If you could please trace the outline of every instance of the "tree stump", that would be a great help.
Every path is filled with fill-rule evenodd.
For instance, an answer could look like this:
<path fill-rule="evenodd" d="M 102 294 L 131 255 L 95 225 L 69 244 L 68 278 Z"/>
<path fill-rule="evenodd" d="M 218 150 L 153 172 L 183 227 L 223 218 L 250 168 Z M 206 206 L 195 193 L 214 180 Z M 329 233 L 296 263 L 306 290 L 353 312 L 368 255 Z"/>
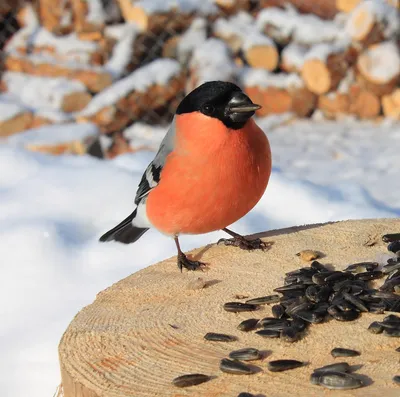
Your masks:
<path fill-rule="evenodd" d="M 305 249 L 317 250 L 324 255 L 320 262 L 342 269 L 351 263 L 376 260 L 388 251 L 380 236 L 387 233 L 400 232 L 400 219 L 374 219 L 310 225 L 271 231 L 257 236 L 274 244 L 268 251 L 245 252 L 233 247 L 212 245 L 194 250 L 192 256 L 209 264 L 209 268 L 203 272 L 179 272 L 174 257 L 142 270 L 122 280 L 98 294 L 95 301 L 77 314 L 64 334 L 59 345 L 59 353 L 64 397 L 129 397 L 237 396 L 242 391 L 273 397 L 330 395 L 331 392 L 311 384 L 309 378 L 314 368 L 337 361 L 347 361 L 352 365 L 363 364 L 360 372 L 373 379 L 366 387 L 350 391 L 334 391 L 335 396 L 398 396 L 398 386 L 390 379 L 399 372 L 398 354 L 395 350 L 399 344 L 398 339 L 369 333 L 367 328 L 371 322 L 383 317 L 377 314 L 363 313 L 358 320 L 344 323 L 331 320 L 317 325 L 311 325 L 306 336 L 296 343 L 286 343 L 279 339 L 265 339 L 251 332 L 247 333 L 238 330 L 237 325 L 244 319 L 270 317 L 271 307 L 267 305 L 255 312 L 230 313 L 223 310 L 223 303 L 237 300 L 239 296 L 258 297 L 272 293 L 273 289 L 282 285 L 284 273 L 310 264 L 300 260 L 296 253 Z M 232 351 L 244 347 L 253 347 L 266 351 L 266 359 L 254 362 L 263 370 L 254 375 L 240 376 L 221 373 L 218 362 Z M 216 377 L 209 382 L 180 390 L 171 384 L 172 378 L 189 373 L 202 373 Z M 308 366 L 281 373 L 270 373 L 266 367 L 268 361 L 285 358 L 309 362 Z M 359 350 L 362 356 L 345 359 L 333 359 L 329 353 L 333 347 L 344 347 Z M 202 339 L 207 332 L 219 332 L 238 336 L 238 340 L 230 343 L 210 342 Z"/>

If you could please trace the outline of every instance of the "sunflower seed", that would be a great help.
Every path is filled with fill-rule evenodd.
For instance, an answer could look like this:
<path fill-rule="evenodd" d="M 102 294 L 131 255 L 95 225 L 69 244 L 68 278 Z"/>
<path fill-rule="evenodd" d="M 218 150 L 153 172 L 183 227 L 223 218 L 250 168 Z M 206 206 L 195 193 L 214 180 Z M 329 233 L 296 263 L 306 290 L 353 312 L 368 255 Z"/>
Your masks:
<path fill-rule="evenodd" d="M 272 306 L 271 310 L 274 317 L 275 318 L 280 319 L 284 317 L 285 315 L 285 307 L 280 304 Z"/>
<path fill-rule="evenodd" d="M 343 270 L 346 272 L 359 273 L 363 272 L 367 272 L 375 270 L 379 265 L 377 262 L 359 262 L 361 263 L 356 263 L 348 266 L 348 267 Z"/>
<path fill-rule="evenodd" d="M 397 384 L 400 385 L 400 375 L 397 375 L 393 377 L 393 381 Z"/>
<path fill-rule="evenodd" d="M 361 353 L 355 350 L 344 348 L 335 348 L 331 350 L 331 355 L 336 358 L 337 357 L 350 357 L 359 356 Z"/>
<path fill-rule="evenodd" d="M 250 393 L 245 392 L 241 392 L 237 397 L 254 397 L 256 396 Z"/>
<path fill-rule="evenodd" d="M 203 374 L 186 374 L 188 375 L 183 375 L 175 378 L 172 382 L 174 386 L 182 388 L 187 387 L 194 386 L 208 381 L 211 380 L 211 377 Z"/>
<path fill-rule="evenodd" d="M 346 292 L 342 292 L 344 293 L 342 294 L 344 298 L 345 299 L 353 305 L 359 310 L 363 312 L 368 312 L 368 309 L 359 298 L 350 294 Z"/>
<path fill-rule="evenodd" d="M 305 330 L 309 324 L 309 323 L 298 317 L 294 317 L 292 323 L 291 322 L 291 327 L 295 328 L 299 331 L 297 332 L 301 332 Z"/>
<path fill-rule="evenodd" d="M 393 271 L 400 269 L 400 262 L 392 264 L 388 264 L 382 267 L 382 272 L 386 274 L 387 274 Z"/>
<path fill-rule="evenodd" d="M 389 243 L 387 247 L 388 251 L 390 251 L 394 253 L 398 253 L 396 252 L 400 251 L 400 242 L 398 239 L 397 241 L 393 241 Z"/>
<path fill-rule="evenodd" d="M 308 311 L 298 311 L 300 312 L 296 312 L 296 316 L 310 323 L 316 324 L 321 322 L 324 320 L 325 316 L 325 315 L 320 313 Z"/>
<path fill-rule="evenodd" d="M 272 317 L 265 317 L 259 321 L 259 325 L 262 327 L 264 327 L 268 325 L 280 325 L 284 326 L 289 324 L 287 319 L 279 319 Z"/>
<path fill-rule="evenodd" d="M 324 373 L 333 371 L 338 372 L 346 372 L 346 373 L 351 371 L 351 369 L 350 365 L 346 362 L 338 362 L 340 363 L 335 363 L 318 368 L 314 369 L 314 373 Z"/>
<path fill-rule="evenodd" d="M 399 347 L 395 349 L 396 352 L 400 352 L 400 347 Z"/>
<path fill-rule="evenodd" d="M 392 337 L 400 337 L 400 327 L 398 328 L 385 328 L 383 332 L 386 335 Z"/>
<path fill-rule="evenodd" d="M 349 311 L 334 313 L 336 314 L 331 314 L 334 319 L 338 321 L 353 321 L 359 317 L 360 313 L 354 310 L 349 310 Z"/>
<path fill-rule="evenodd" d="M 387 243 L 393 242 L 399 240 L 400 240 L 400 233 L 392 233 L 390 234 L 386 234 L 382 236 L 382 240 Z"/>
<path fill-rule="evenodd" d="M 383 321 L 384 323 L 387 322 L 399 322 L 400 325 L 400 317 L 396 315 L 391 314 L 389 315 L 385 317 L 384 317 Z"/>
<path fill-rule="evenodd" d="M 231 312 L 236 312 L 253 311 L 258 309 L 258 306 L 256 305 L 246 303 L 236 302 L 226 302 L 223 307 L 226 311 Z"/>
<path fill-rule="evenodd" d="M 236 341 L 239 339 L 235 336 L 225 334 L 209 332 L 203 338 L 209 341 L 226 342 L 231 342 Z"/>
<path fill-rule="evenodd" d="M 327 284 L 325 280 L 328 276 L 329 276 L 334 272 L 329 271 L 327 272 L 323 272 L 317 273 L 312 276 L 312 280 L 315 284 L 319 285 L 323 285 Z"/>
<path fill-rule="evenodd" d="M 272 291 L 277 292 L 281 292 L 279 293 L 287 292 L 298 291 L 298 290 L 302 291 L 305 290 L 306 286 L 302 283 L 292 283 L 290 284 L 276 288 Z"/>
<path fill-rule="evenodd" d="M 381 278 L 383 276 L 383 272 L 374 270 L 374 271 L 365 272 L 356 274 L 355 277 L 356 280 L 360 280 L 367 281 Z"/>
<path fill-rule="evenodd" d="M 267 296 L 250 299 L 245 302 L 247 304 L 253 304 L 257 305 L 270 304 L 279 302 L 280 298 L 280 296 L 278 295 L 269 295 Z"/>
<path fill-rule="evenodd" d="M 256 331 L 256 335 L 257 334 L 263 337 L 268 338 L 279 338 L 280 336 L 280 332 L 278 331 L 270 330 L 266 329 L 262 329 L 264 330 Z"/>
<path fill-rule="evenodd" d="M 256 369 L 249 366 L 239 361 L 226 359 L 222 359 L 220 363 L 220 370 L 227 373 L 235 374 L 239 375 L 241 374 L 245 375 L 254 374 L 256 371 Z"/>
<path fill-rule="evenodd" d="M 269 371 L 274 372 L 279 372 L 288 370 L 303 366 L 306 365 L 304 364 L 306 363 L 295 360 L 285 359 L 281 359 L 283 360 L 277 360 L 271 361 L 268 363 L 268 367 Z"/>
<path fill-rule="evenodd" d="M 311 268 L 318 271 L 319 272 L 325 272 L 329 270 L 324 266 L 324 265 L 319 262 L 315 260 L 315 261 L 312 262 L 310 266 L 311 266 Z"/>
<path fill-rule="evenodd" d="M 361 380 L 351 375 L 346 373 L 330 371 L 319 376 L 318 381 L 319 385 L 329 389 L 344 390 L 353 389 L 358 388 L 364 386 Z"/>
<path fill-rule="evenodd" d="M 257 328 L 257 327 L 259 320 L 260 319 L 256 319 L 252 318 L 253 319 L 248 319 L 243 321 L 239 324 L 237 328 L 242 331 L 247 332 L 251 331 Z"/>
<path fill-rule="evenodd" d="M 260 359 L 262 356 L 259 350 L 254 348 L 245 348 L 233 351 L 229 354 L 230 358 L 234 360 L 251 361 Z"/>
<path fill-rule="evenodd" d="M 368 329 L 371 333 L 378 334 L 382 333 L 384 328 L 381 324 L 380 322 L 374 321 L 369 325 Z"/>
<path fill-rule="evenodd" d="M 289 326 L 291 327 L 285 327 L 281 330 L 280 337 L 283 340 L 287 342 L 291 343 L 295 342 L 300 339 L 300 332 L 297 328 L 293 327 Z"/>

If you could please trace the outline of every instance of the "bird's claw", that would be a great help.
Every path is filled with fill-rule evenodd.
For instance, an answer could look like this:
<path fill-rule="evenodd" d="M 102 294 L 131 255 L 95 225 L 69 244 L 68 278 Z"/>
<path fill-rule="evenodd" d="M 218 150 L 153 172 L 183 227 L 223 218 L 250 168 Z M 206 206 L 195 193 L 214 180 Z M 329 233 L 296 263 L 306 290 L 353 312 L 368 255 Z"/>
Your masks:
<path fill-rule="evenodd" d="M 177 265 L 181 272 L 182 272 L 183 267 L 190 271 L 201 270 L 206 266 L 203 262 L 197 261 L 193 261 L 187 258 L 186 255 L 182 254 L 183 255 L 178 255 Z"/>
<path fill-rule="evenodd" d="M 229 246 L 234 246 L 244 250 L 255 250 L 259 249 L 263 251 L 269 249 L 271 245 L 267 242 L 265 242 L 258 238 L 253 240 L 249 240 L 242 236 L 238 236 L 230 239 L 226 239 L 222 238 L 217 242 L 218 246 L 219 244 L 223 244 Z"/>

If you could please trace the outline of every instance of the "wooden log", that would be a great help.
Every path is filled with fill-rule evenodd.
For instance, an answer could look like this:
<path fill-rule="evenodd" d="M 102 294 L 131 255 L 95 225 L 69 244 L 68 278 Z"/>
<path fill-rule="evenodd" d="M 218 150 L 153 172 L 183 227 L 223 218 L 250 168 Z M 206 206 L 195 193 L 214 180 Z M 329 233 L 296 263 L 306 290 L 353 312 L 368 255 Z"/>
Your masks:
<path fill-rule="evenodd" d="M 16 114 L 10 115 L 10 117 L 0 117 L 0 137 L 7 137 L 17 133 L 19 133 L 31 127 L 32 119 L 33 119 L 32 112 L 26 110 L 20 112 Z"/>
<path fill-rule="evenodd" d="M 190 396 L 203 397 L 237 396 L 243 391 L 280 397 L 291 395 L 298 397 L 325 395 L 309 382 L 310 370 L 328 364 L 328 351 L 337 346 L 349 347 L 362 352 L 362 361 L 368 363 L 361 373 L 376 380 L 361 391 L 338 391 L 332 394 L 372 397 L 377 395 L 396 396 L 399 388 L 391 379 L 398 363 L 394 351 L 392 359 L 388 359 L 388 354 L 398 346 L 395 339 L 380 335 L 371 336 L 366 330 L 372 320 L 372 315 L 363 314 L 354 322 L 327 321 L 312 326 L 312 330 L 297 343 L 287 344 L 282 341 L 267 341 L 252 332 L 244 333 L 236 329 L 238 323 L 252 316 L 270 316 L 270 307 L 263 306 L 254 314 L 233 314 L 222 310 L 221 304 L 234 298 L 235 293 L 251 298 L 266 295 L 266 285 L 269 291 L 282 284 L 283 274 L 301 266 L 296 260 L 295 252 L 311 245 L 324 253 L 337 270 L 342 270 L 350 263 L 373 260 L 384 253 L 385 248 L 378 238 L 384 234 L 398 232 L 400 225 L 399 219 L 368 219 L 293 227 L 261 233 L 257 236 L 268 242 L 274 242 L 273 248 L 262 253 L 236 250 L 215 244 L 193 250 L 188 255 L 211 265 L 208 273 L 185 272 L 181 277 L 177 272 L 175 256 L 145 268 L 110 286 L 97 294 L 95 301 L 79 311 L 63 334 L 58 349 L 64 397 Z M 219 361 L 227 356 L 227 352 L 245 346 L 251 346 L 260 350 L 274 349 L 274 356 L 267 359 L 284 358 L 297 359 L 311 364 L 291 371 L 271 374 L 267 369 L 251 376 L 237 376 L 222 374 L 219 370 Z M 219 374 L 217 379 L 185 389 L 179 389 L 171 383 L 175 377 L 190 373 Z M 237 335 L 239 340 L 228 345 L 204 341 L 204 335 L 211 331 Z M 373 235 L 378 243 L 371 246 L 364 245 Z M 257 365 L 265 369 L 265 363 L 256 361 Z M 376 280 L 377 288 L 382 284 L 382 280 Z M 224 280 L 222 285 L 215 280 Z M 133 258 L 138 264 L 141 259 Z"/>
<path fill-rule="evenodd" d="M 166 105 L 183 90 L 184 84 L 184 77 L 178 62 L 170 59 L 159 59 L 138 69 L 126 77 L 120 80 L 105 90 L 96 95 L 85 109 L 77 114 L 77 121 L 84 122 L 90 121 L 98 125 L 103 133 L 107 133 L 118 130 L 124 127 L 134 120 L 138 119 L 155 110 Z"/>
<path fill-rule="evenodd" d="M 273 7 L 261 10 L 258 14 L 256 20 L 257 29 L 274 40 L 274 41 L 282 46 L 286 46 L 291 42 L 310 46 L 314 44 L 323 43 L 331 43 L 339 40 L 343 35 L 342 28 L 336 23 L 332 21 L 327 21 L 320 18 L 315 15 L 307 14 L 306 15 L 300 14 L 294 9 L 282 9 Z"/>
<path fill-rule="evenodd" d="M 69 1 L 61 0 L 39 0 L 39 18 L 42 26 L 49 31 L 55 34 L 60 34 L 60 35 L 72 32 L 73 28 L 72 21 L 72 15 Z"/>
<path fill-rule="evenodd" d="M 215 4 L 220 8 L 224 15 L 232 15 L 236 14 L 240 11 L 244 11 L 248 12 L 252 10 L 254 7 L 254 1 L 250 0 L 214 0 Z"/>
<path fill-rule="evenodd" d="M 188 28 L 193 18 L 194 13 L 179 11 L 179 0 L 175 3 L 168 3 L 168 6 L 161 8 L 146 1 L 138 2 L 130 0 L 118 0 L 123 17 L 125 21 L 135 23 L 143 32 L 147 31 L 156 34 L 166 30 L 166 27 L 172 31 L 179 32 Z"/>
<path fill-rule="evenodd" d="M 295 114 L 299 117 L 306 117 L 310 115 L 315 107 L 317 97 L 306 88 L 303 81 L 295 74 L 271 74 L 262 70 L 255 70 L 247 69 L 242 75 L 241 83 L 244 87 L 246 94 L 256 103 L 263 107 L 256 112 L 258 116 L 262 117 L 273 114 L 279 114 L 291 112 Z"/>
<path fill-rule="evenodd" d="M 396 42 L 389 41 L 371 46 L 358 57 L 356 66 L 357 80 L 361 85 L 378 96 L 387 95 L 391 93 L 399 83 L 400 79 L 400 50 Z"/>
<path fill-rule="evenodd" d="M 400 88 L 396 88 L 392 93 L 383 96 L 382 99 L 383 114 L 387 117 L 388 117 L 392 118 L 396 120 L 400 120 Z"/>
<path fill-rule="evenodd" d="M 31 74 L 36 76 L 59 77 L 67 77 L 73 80 L 79 80 L 87 87 L 89 91 L 96 92 L 101 91 L 113 83 L 111 74 L 93 66 L 92 68 L 78 65 L 50 63 L 45 58 L 29 56 L 22 56 L 14 54 L 8 54 L 4 63 L 6 70 Z"/>
<path fill-rule="evenodd" d="M 326 118 L 331 119 L 336 119 L 341 115 L 349 113 L 350 99 L 348 93 L 335 92 L 331 92 L 324 95 L 320 95 L 318 98 L 317 107 L 323 114 Z"/>
<path fill-rule="evenodd" d="M 228 19 L 220 18 L 215 21 L 213 29 L 216 36 L 226 42 L 234 54 L 241 52 L 243 57 L 249 65 L 256 68 L 260 68 L 272 71 L 277 68 L 279 61 L 279 55 L 278 50 L 274 42 L 268 37 L 258 31 L 255 25 L 255 20 L 248 14 L 241 12 Z"/>
<path fill-rule="evenodd" d="M 300 12 L 306 14 L 313 14 L 323 19 L 328 20 L 333 18 L 337 14 L 338 10 L 336 6 L 336 0 L 259 0 L 259 8 L 278 7 L 284 8 L 287 4 L 291 4 Z"/>
<path fill-rule="evenodd" d="M 355 8 L 359 5 L 362 0 L 336 0 L 336 8 L 338 11 L 346 13 L 350 13 Z"/>
<path fill-rule="evenodd" d="M 302 67 L 301 74 L 304 81 L 308 89 L 319 96 L 337 88 L 341 80 L 345 75 L 349 67 L 349 62 L 347 50 L 340 47 L 331 46 L 324 44 L 313 47 L 312 49 L 307 55 Z"/>
<path fill-rule="evenodd" d="M 70 0 L 72 7 L 75 31 L 78 32 L 80 38 L 88 40 L 99 40 L 104 36 L 102 35 L 105 25 L 105 15 L 101 1 L 97 0 L 93 0 L 89 1 L 85 0 Z"/>
<path fill-rule="evenodd" d="M 24 103 L 28 106 L 50 109 L 66 112 L 74 112 L 82 110 L 91 100 L 91 96 L 87 91 L 85 86 L 78 81 L 74 81 L 64 78 L 55 78 L 39 77 L 21 73 L 9 72 L 5 72 L 2 77 L 3 89 L 19 98 Z"/>
<path fill-rule="evenodd" d="M 63 155 L 67 154 L 72 155 L 83 155 L 87 152 L 84 143 L 81 141 L 70 141 L 70 142 L 50 144 L 41 144 L 37 145 L 33 144 L 28 144 L 24 147 L 28 150 L 45 154 L 56 155 Z"/>
<path fill-rule="evenodd" d="M 357 84 L 355 84 L 350 87 L 349 92 L 349 97 L 350 101 L 349 106 L 349 113 L 355 115 L 361 119 L 371 119 L 375 118 L 380 114 L 381 110 L 381 103 L 379 97 L 372 92 L 365 89 Z"/>
<path fill-rule="evenodd" d="M 16 14 L 16 18 L 20 27 L 25 27 L 31 24 L 39 25 L 37 10 L 38 7 L 33 4 L 28 2 L 23 2 L 25 3 L 22 3 L 18 10 Z"/>
<path fill-rule="evenodd" d="M 371 0 L 367 0 L 360 3 L 352 12 L 346 23 L 346 31 L 354 42 L 363 48 L 367 47 L 380 42 L 394 38 L 398 35 L 398 16 L 395 8 L 381 1 Z"/>

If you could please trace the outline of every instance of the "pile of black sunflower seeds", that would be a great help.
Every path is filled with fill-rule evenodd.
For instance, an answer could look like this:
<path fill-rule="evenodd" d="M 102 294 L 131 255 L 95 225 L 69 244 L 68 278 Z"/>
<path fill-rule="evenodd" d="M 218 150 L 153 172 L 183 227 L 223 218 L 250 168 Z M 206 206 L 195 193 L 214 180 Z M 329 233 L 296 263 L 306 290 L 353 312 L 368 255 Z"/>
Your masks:
<path fill-rule="evenodd" d="M 400 233 L 383 235 L 382 240 L 388 244 L 387 248 L 393 255 L 382 268 L 377 262 L 365 262 L 352 264 L 342 271 L 331 270 L 315 259 L 309 267 L 305 267 L 286 273 L 283 286 L 274 289 L 275 294 L 251 299 L 244 302 L 227 302 L 223 306 L 227 312 L 236 312 L 255 311 L 262 305 L 273 305 L 271 309 L 273 317 L 247 319 L 236 326 L 240 331 L 247 332 L 254 331 L 258 336 L 266 338 L 279 338 L 291 344 L 306 336 L 305 331 L 310 325 L 328 321 L 332 319 L 343 322 L 356 320 L 364 312 L 382 314 L 387 311 L 400 313 Z M 310 383 L 330 389 L 348 390 L 366 386 L 362 377 L 353 373 L 355 369 L 345 362 L 339 362 L 315 369 L 310 377 Z M 222 359 L 219 368 L 222 372 L 239 375 L 250 375 L 263 370 L 259 367 L 246 362 L 264 359 L 263 354 L 255 348 L 245 348 L 230 352 L 229 357 Z M 400 337 L 400 317 L 391 313 L 380 321 L 373 321 L 367 330 L 373 333 L 383 333 L 390 337 Z M 214 378 L 203 374 L 186 374 L 173 379 L 173 384 L 178 387 L 194 386 Z M 268 371 L 277 372 L 294 369 L 309 364 L 300 361 L 284 359 L 267 362 Z M 210 332 L 203 336 L 205 340 L 217 342 L 229 342 L 239 340 L 236 336 Z M 330 352 L 333 357 L 345 357 L 358 356 L 361 352 L 337 347 Z M 379 289 L 371 288 L 371 280 L 386 278 Z M 253 397 L 251 393 L 243 392 L 237 397 Z M 393 381 L 400 385 L 400 376 L 394 376 Z"/>

